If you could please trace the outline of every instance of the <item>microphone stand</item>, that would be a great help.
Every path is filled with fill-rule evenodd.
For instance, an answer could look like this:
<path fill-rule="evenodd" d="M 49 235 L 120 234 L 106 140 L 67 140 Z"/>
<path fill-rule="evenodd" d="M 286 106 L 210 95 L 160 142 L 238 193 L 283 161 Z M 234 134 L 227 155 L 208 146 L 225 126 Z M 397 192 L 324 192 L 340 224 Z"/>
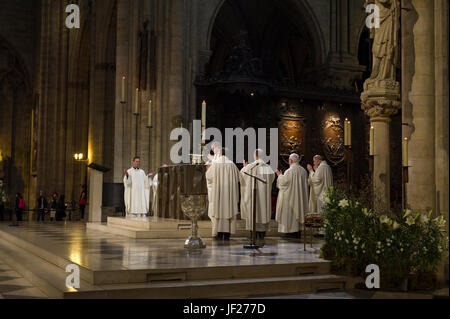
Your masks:
<path fill-rule="evenodd" d="M 252 223 L 252 233 L 251 240 L 250 244 L 244 245 L 244 249 L 258 249 L 259 247 L 256 243 L 256 189 L 257 191 L 256 182 L 258 181 L 264 183 L 262 184 L 267 184 L 267 181 L 257 176 L 252 175 L 246 172 L 243 173 L 253 178 L 253 189 L 252 200 L 253 204 L 252 215 L 253 218 Z M 253 168 L 255 168 L 260 164 L 258 164 Z"/>

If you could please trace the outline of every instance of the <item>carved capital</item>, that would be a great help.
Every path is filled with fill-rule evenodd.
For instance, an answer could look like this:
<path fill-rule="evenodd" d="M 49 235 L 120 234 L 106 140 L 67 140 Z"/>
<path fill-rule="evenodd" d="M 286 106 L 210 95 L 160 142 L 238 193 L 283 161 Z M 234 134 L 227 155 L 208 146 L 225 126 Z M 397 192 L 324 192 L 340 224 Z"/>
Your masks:
<path fill-rule="evenodd" d="M 361 95 L 362 108 L 370 118 L 390 117 L 396 114 L 401 107 L 400 96 L 400 83 L 395 81 L 385 80 L 373 80 L 369 79 L 364 84 L 364 91 Z"/>

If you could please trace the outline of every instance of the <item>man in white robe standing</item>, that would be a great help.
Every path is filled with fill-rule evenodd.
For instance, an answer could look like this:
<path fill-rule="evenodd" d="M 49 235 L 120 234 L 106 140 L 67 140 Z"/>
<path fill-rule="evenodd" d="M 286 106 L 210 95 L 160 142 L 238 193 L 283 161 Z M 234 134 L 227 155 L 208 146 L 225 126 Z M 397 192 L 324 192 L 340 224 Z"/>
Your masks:
<path fill-rule="evenodd" d="M 268 229 L 269 223 L 271 219 L 272 209 L 271 196 L 273 183 L 275 178 L 275 174 L 271 167 L 264 162 L 261 158 L 263 154 L 263 150 L 259 149 L 254 152 L 254 162 L 250 164 L 244 161 L 244 166 L 240 172 L 241 194 L 241 217 L 246 220 L 246 230 L 253 231 L 253 187 L 254 179 L 245 173 L 261 178 L 268 183 L 266 184 L 256 180 L 256 234 L 258 239 L 264 240 L 265 234 Z"/>
<path fill-rule="evenodd" d="M 148 175 L 145 174 L 144 170 L 140 169 L 140 158 L 136 156 L 133 160 L 133 167 L 129 169 L 125 169 L 124 172 L 125 176 L 123 181 L 125 186 L 124 199 L 127 217 L 136 217 L 145 218 L 149 210 L 150 188 L 150 174 Z"/>
<path fill-rule="evenodd" d="M 212 222 L 212 234 L 215 239 L 230 240 L 230 234 L 234 234 L 236 230 L 236 217 L 238 213 L 238 206 L 239 196 L 238 191 L 239 175 L 239 171 L 234 163 L 228 159 L 225 155 L 218 155 L 212 162 L 206 173 L 206 179 L 207 183 L 209 204 L 208 211 L 208 215 Z"/>
<path fill-rule="evenodd" d="M 309 172 L 309 178 L 308 182 L 310 186 L 310 200 L 309 209 L 311 213 L 322 214 L 322 209 L 323 203 L 322 201 L 323 197 L 331 186 L 333 185 L 333 179 L 331 167 L 323 159 L 320 155 L 316 155 L 313 159 L 314 167 L 308 164 L 307 168 Z"/>
<path fill-rule="evenodd" d="M 290 167 L 283 175 L 281 171 L 277 171 L 278 178 L 277 182 L 277 186 L 279 189 L 276 211 L 276 220 L 279 226 L 278 231 L 281 233 L 288 234 L 293 237 L 300 237 L 301 231 L 301 224 L 303 224 L 305 216 L 308 212 L 308 174 L 306 170 L 299 165 L 299 156 L 296 154 L 291 154 L 289 158 Z"/>
<path fill-rule="evenodd" d="M 153 214 L 154 217 L 157 217 L 159 212 L 158 209 L 158 186 L 159 184 L 158 179 L 159 181 L 158 173 L 152 173 L 150 174 L 149 175 L 149 181 L 151 193 L 151 210 Z M 160 168 L 164 168 L 169 166 L 166 164 L 164 164 Z"/>

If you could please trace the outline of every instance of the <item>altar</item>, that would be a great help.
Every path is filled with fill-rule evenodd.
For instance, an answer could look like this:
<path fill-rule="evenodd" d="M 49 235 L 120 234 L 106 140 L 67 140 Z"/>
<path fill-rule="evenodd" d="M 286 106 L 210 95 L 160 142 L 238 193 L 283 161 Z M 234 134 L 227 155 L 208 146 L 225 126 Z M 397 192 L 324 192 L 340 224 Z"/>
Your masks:
<path fill-rule="evenodd" d="M 181 208 L 180 195 L 194 195 L 207 194 L 206 175 L 206 169 L 205 165 L 176 165 L 174 166 L 161 167 L 158 171 L 158 183 L 156 201 L 157 199 L 156 211 L 152 213 L 154 217 L 164 218 L 168 219 L 185 220 L 189 219 L 183 214 Z M 207 216 L 207 211 L 206 209 L 202 219 L 209 220 Z"/>

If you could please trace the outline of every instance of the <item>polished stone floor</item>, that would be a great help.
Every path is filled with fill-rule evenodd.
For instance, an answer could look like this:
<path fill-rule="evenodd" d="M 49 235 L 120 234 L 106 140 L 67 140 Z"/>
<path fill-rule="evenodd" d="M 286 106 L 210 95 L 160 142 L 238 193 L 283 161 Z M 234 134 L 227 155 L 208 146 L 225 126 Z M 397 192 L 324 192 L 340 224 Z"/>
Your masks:
<path fill-rule="evenodd" d="M 0 299 L 45 299 L 48 297 L 36 287 L 14 270 L 0 258 Z"/>
<path fill-rule="evenodd" d="M 164 269 L 252 265 L 281 264 L 317 262 L 323 261 L 318 257 L 319 242 L 314 244 L 314 249 L 308 249 L 304 252 L 302 243 L 275 238 L 267 238 L 265 247 L 260 249 L 261 255 L 251 256 L 251 252 L 242 247 L 248 241 L 244 238 L 234 238 L 228 243 L 205 239 L 206 249 L 191 252 L 184 249 L 184 240 L 176 239 L 134 239 L 92 230 L 87 230 L 85 224 L 80 222 L 69 222 L 40 224 L 33 222 L 24 223 L 19 227 L 8 227 L 8 223 L 0 223 L 0 230 L 32 243 L 39 243 L 40 247 L 57 255 L 89 269 L 94 270 L 126 270 L 149 269 Z"/>

